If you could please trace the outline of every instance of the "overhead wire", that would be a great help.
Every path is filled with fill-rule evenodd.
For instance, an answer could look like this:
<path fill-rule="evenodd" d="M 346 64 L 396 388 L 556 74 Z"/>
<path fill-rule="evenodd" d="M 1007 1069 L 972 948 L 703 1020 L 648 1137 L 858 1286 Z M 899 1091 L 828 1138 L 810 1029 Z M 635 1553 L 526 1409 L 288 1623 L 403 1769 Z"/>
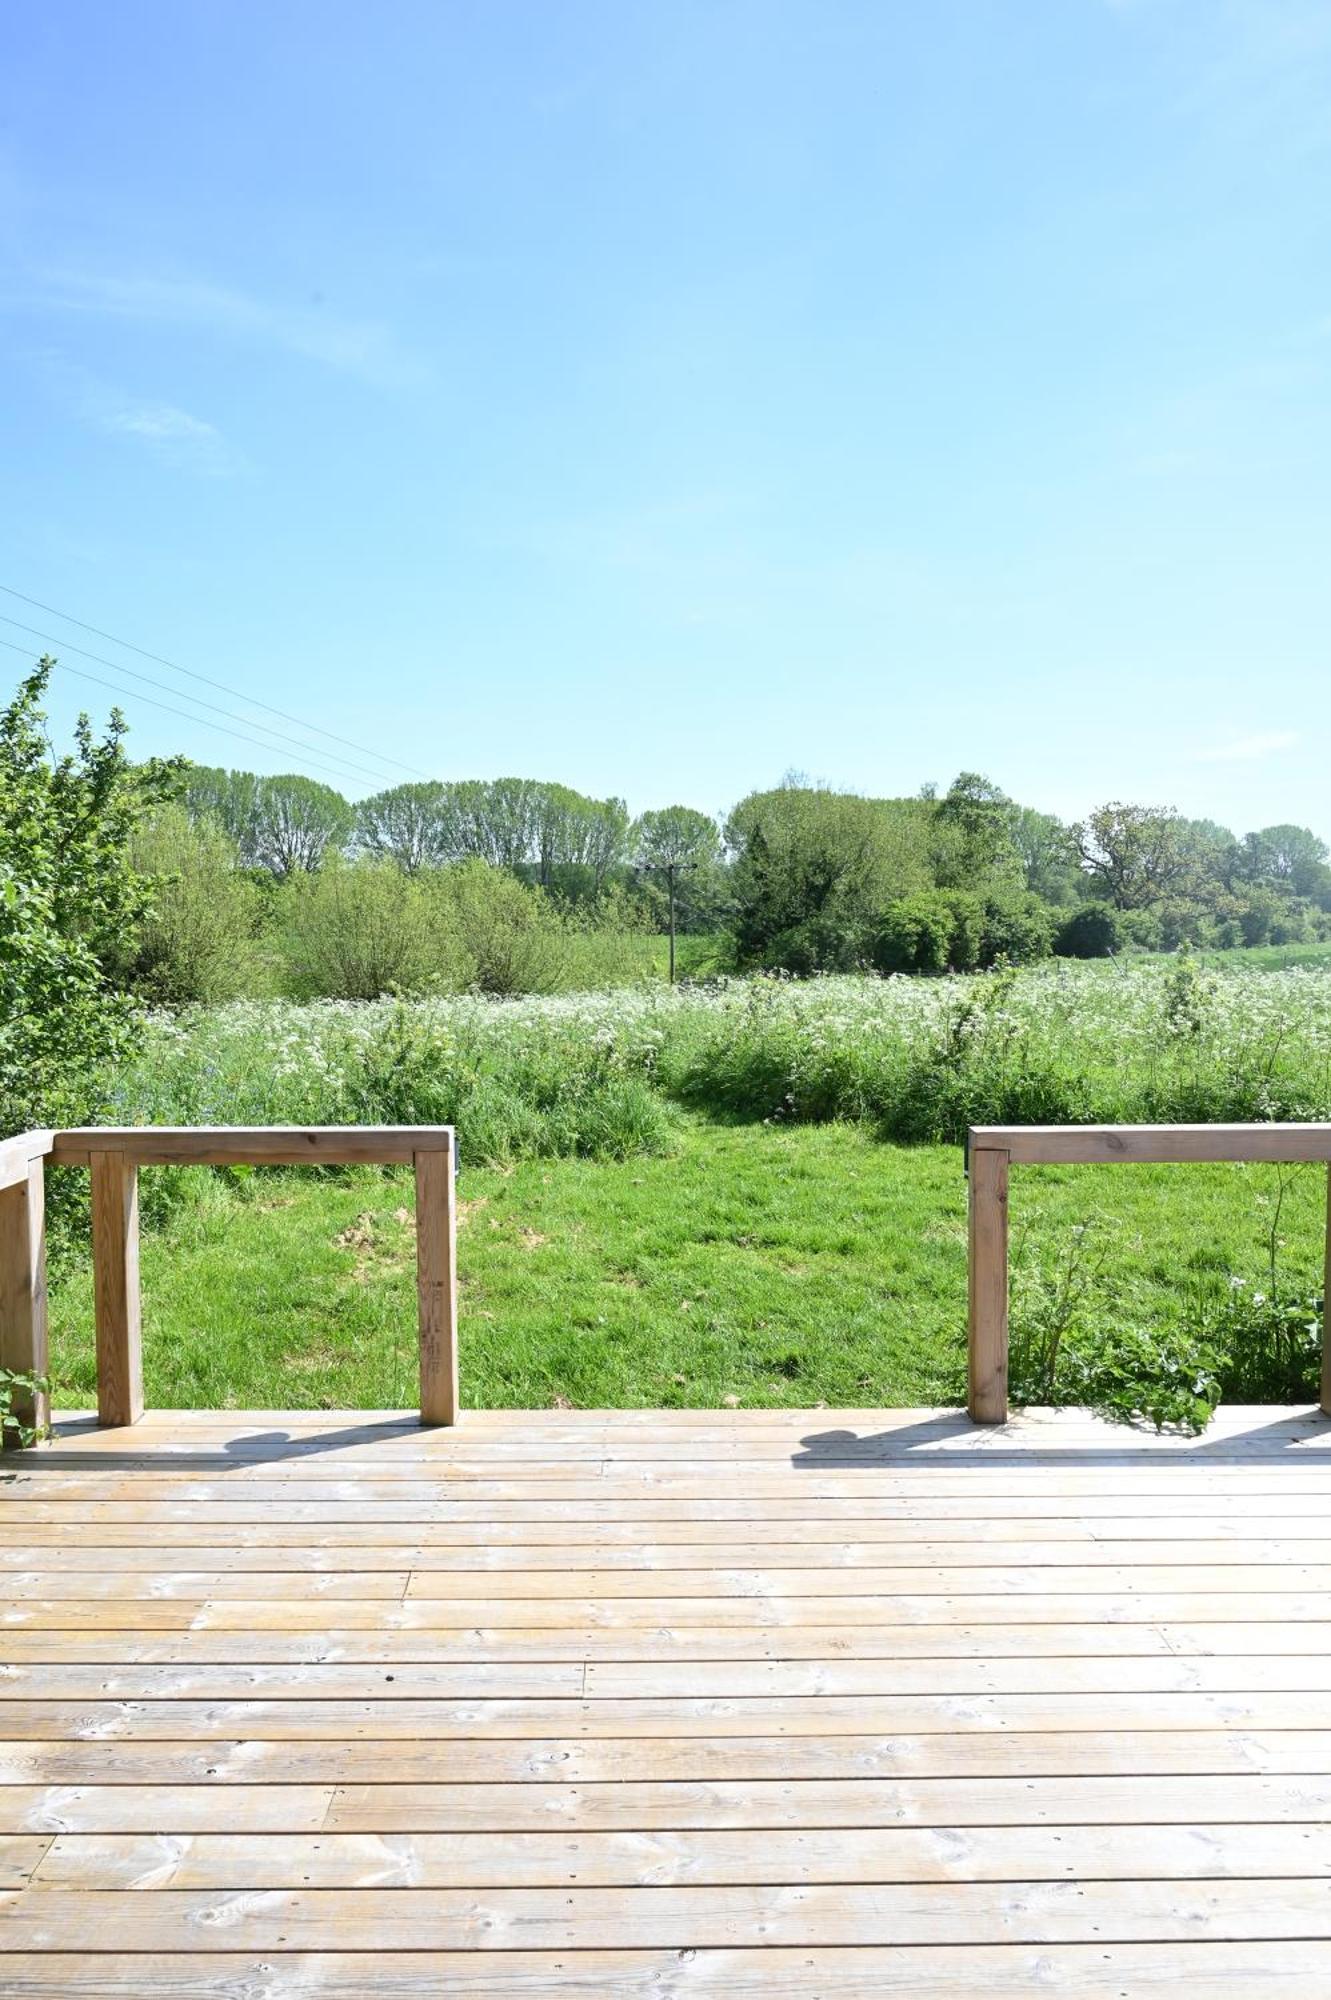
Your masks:
<path fill-rule="evenodd" d="M 420 778 L 429 779 L 431 774 L 384 753 L 370 750 L 303 718 L 247 694 L 233 686 L 155 653 L 0 582 L 0 592 L 176 673 L 212 687 L 250 706 L 262 709 L 298 727 L 374 760 Z"/>
<path fill-rule="evenodd" d="M 320 757 L 324 769 L 340 764 L 344 774 L 359 778 L 368 778 L 377 784 L 382 784 L 382 774 L 354 764 L 332 753 L 316 752 L 298 739 L 276 730 L 269 725 L 235 713 L 185 691 L 180 691 L 180 697 L 223 716 L 232 722 L 241 722 L 249 729 L 261 731 L 278 743 L 292 746 L 302 753 Z M 70 651 L 97 664 L 166 693 L 179 692 L 166 684 L 118 661 L 106 658 L 47 632 L 43 632 L 5 614 L 0 614 L 0 621 L 58 648 L 61 654 Z"/>
<path fill-rule="evenodd" d="M 273 746 L 233 728 L 190 713 L 167 703 L 125 688 L 114 682 L 57 660 L 58 670 L 107 689 L 132 701 L 139 701 L 205 727 L 236 738 L 272 755 Z M 31 659 L 31 649 L 0 636 L 0 645 Z M 333 777 L 342 777 L 341 773 L 310 755 L 305 759 Z"/>

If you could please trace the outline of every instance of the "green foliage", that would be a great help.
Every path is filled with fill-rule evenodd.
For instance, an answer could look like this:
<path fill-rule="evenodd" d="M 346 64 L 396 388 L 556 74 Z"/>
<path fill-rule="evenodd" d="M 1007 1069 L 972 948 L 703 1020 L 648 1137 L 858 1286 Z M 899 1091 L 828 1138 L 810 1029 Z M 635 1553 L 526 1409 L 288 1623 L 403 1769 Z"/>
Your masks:
<path fill-rule="evenodd" d="M 186 771 L 183 789 L 184 803 L 192 821 L 217 824 L 232 842 L 245 866 L 256 866 L 255 827 L 259 789 L 262 781 L 255 773 L 190 764 Z"/>
<path fill-rule="evenodd" d="M 361 801 L 356 810 L 356 842 L 365 854 L 395 862 L 405 873 L 415 875 L 425 868 L 443 865 L 455 858 L 458 851 L 457 815 L 453 809 L 451 789 L 440 782 L 428 782 L 400 784 Z"/>
<path fill-rule="evenodd" d="M 317 870 L 330 852 L 338 852 L 348 841 L 354 829 L 354 810 L 335 788 L 300 775 L 286 774 L 258 780 L 251 843 L 255 862 L 280 879 Z"/>
<path fill-rule="evenodd" d="M 750 795 L 734 810 L 726 829 L 726 843 L 736 855 L 732 877 L 738 947 L 742 961 L 783 964 L 782 941 L 798 935 L 832 940 L 838 964 L 846 962 L 890 899 L 927 888 L 931 879 L 928 846 L 929 809 L 915 802 L 873 800 L 801 786 Z"/>
<path fill-rule="evenodd" d="M 1012 1399 L 1019 1405 L 1083 1405 L 1124 1422 L 1149 1421 L 1157 1430 L 1169 1427 L 1198 1432 L 1204 1429 L 1222 1395 L 1214 1354 L 1208 1343 L 1171 1320 L 1151 1322 L 1114 1279 L 1112 1256 L 1118 1228 L 1111 1218 L 1096 1216 L 1073 1226 L 1062 1241 L 1036 1243 L 1030 1231 L 1024 1229 L 1014 1248 L 1009 1380 Z"/>
<path fill-rule="evenodd" d="M 1083 864 L 1089 878 L 1117 910 L 1148 908 L 1181 885 L 1189 869 L 1189 857 L 1184 823 L 1174 810 L 1112 802 L 1090 815 L 1076 831 Z"/>
<path fill-rule="evenodd" d="M 950 967 L 955 918 L 949 900 L 931 891 L 890 903 L 884 912 L 873 949 L 873 962 L 882 972 L 942 974 Z"/>
<path fill-rule="evenodd" d="M 931 892 L 889 904 L 878 928 L 872 952 L 872 964 L 884 972 L 935 974 L 986 969 L 1002 961 L 1013 964 L 1027 963 L 1049 955 L 1053 926 L 1052 914 L 1035 897 L 1016 889 L 980 896 L 961 891 Z"/>
<path fill-rule="evenodd" d="M 552 991 L 560 984 L 560 922 L 557 914 L 542 895 L 503 872 L 473 860 L 429 878 L 428 895 L 440 922 L 452 927 L 471 968 L 468 982 L 487 995 L 511 995 Z"/>
<path fill-rule="evenodd" d="M 1017 856 L 1026 890 L 1054 908 L 1074 905 L 1084 893 L 1080 853 L 1075 830 L 1051 815 L 1028 808 L 1015 808 L 1010 824 L 1010 837 Z"/>
<path fill-rule="evenodd" d="M 124 720 L 114 711 L 104 737 L 96 740 L 86 717 L 79 717 L 72 754 L 55 758 L 48 749 L 40 703 L 55 663 L 44 657 L 0 716 L 0 1133 L 40 1123 L 83 1123 L 96 1111 L 107 1066 L 125 1054 L 132 1040 L 133 1016 L 128 1001 L 111 989 L 107 974 L 149 907 L 150 884 L 130 866 L 129 851 L 135 828 L 178 784 L 179 766 L 157 762 L 133 768 L 123 752 Z"/>
<path fill-rule="evenodd" d="M 36 1396 L 49 1396 L 52 1384 L 48 1376 L 0 1369 L 0 1438 L 24 1448 L 36 1444 L 46 1432 L 27 1421 L 20 1413 Z"/>
<path fill-rule="evenodd" d="M 1088 902 L 1071 912 L 1058 926 L 1054 934 L 1053 948 L 1056 955 L 1069 958 L 1090 959 L 1113 956 L 1122 949 L 1126 941 L 1125 927 L 1120 913 L 1106 902 Z"/>
<path fill-rule="evenodd" d="M 296 997 L 370 1001 L 390 992 L 419 993 L 434 987 L 461 991 L 473 976 L 474 964 L 438 898 L 430 896 L 420 880 L 404 876 L 391 862 L 367 859 L 357 863 L 332 863 L 316 874 L 293 878 L 284 894 L 282 941 L 289 985 Z"/>
<path fill-rule="evenodd" d="M 117 981 L 154 1003 L 175 1006 L 198 1002 L 224 1001 L 261 990 L 265 977 L 256 942 L 264 909 L 254 881 L 241 870 L 235 844 L 214 820 L 192 821 L 183 805 L 169 804 L 135 832 L 128 851 L 132 868 L 155 884 L 151 906 L 126 941 L 115 971 Z"/>
<path fill-rule="evenodd" d="M 1000 881 L 1021 882 L 1022 860 L 1015 842 L 1016 805 L 995 785 L 980 773 L 961 772 L 934 808 L 931 835 L 935 879 L 941 888 L 966 889 Z"/>

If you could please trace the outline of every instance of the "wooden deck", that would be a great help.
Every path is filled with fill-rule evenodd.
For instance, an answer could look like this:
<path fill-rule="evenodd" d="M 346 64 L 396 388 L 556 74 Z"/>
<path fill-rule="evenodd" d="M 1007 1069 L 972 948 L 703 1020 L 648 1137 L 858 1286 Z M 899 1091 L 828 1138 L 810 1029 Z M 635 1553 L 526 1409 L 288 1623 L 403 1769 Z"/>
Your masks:
<path fill-rule="evenodd" d="M 1 1465 L 0 1992 L 7 1996 L 532 1996 L 1165 1994 L 1331 1994 L 1331 1426 L 1314 1412 L 1227 1411 L 1201 1441 L 1155 1440 L 1064 1414 L 983 1432 L 958 1415 L 926 1412 L 467 1413 L 456 1430 L 423 1431 L 412 1416 L 159 1414 L 128 1432 L 67 1424 L 58 1443 Z"/>

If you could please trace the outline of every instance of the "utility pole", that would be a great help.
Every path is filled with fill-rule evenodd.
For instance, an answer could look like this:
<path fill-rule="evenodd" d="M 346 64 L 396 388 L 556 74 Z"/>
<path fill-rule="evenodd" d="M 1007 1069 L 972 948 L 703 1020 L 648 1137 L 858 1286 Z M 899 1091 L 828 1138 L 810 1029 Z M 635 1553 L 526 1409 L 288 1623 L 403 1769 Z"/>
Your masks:
<path fill-rule="evenodd" d="M 678 874 L 682 871 L 697 868 L 698 862 L 685 860 L 672 860 L 663 862 L 641 863 L 642 872 L 658 872 L 666 877 L 668 892 L 669 922 L 669 983 L 673 985 L 676 979 L 676 887 Z"/>

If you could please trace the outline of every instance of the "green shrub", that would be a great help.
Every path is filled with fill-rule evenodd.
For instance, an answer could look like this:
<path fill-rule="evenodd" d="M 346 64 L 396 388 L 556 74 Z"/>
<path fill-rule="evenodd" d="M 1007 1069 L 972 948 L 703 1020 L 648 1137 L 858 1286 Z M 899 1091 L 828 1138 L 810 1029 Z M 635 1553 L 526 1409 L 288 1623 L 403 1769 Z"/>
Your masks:
<path fill-rule="evenodd" d="M 1001 960 L 1014 965 L 1030 964 L 1048 957 L 1052 947 L 1055 918 L 1048 905 L 1032 894 L 1020 894 L 1007 897 L 986 897 L 979 960 L 980 966 L 991 967 Z"/>
<path fill-rule="evenodd" d="M 117 970 L 120 980 L 152 1002 L 170 1005 L 223 1001 L 263 989 L 264 974 L 256 942 L 263 904 L 254 882 L 240 870 L 237 847 L 214 821 L 192 822 L 185 808 L 172 804 L 136 833 L 130 847 L 131 866 L 155 882 L 152 901 Z"/>
<path fill-rule="evenodd" d="M 898 900 L 888 905 L 883 914 L 873 946 L 873 964 L 883 972 L 941 974 L 948 969 L 954 931 L 954 915 L 948 898 L 932 892 Z"/>
<path fill-rule="evenodd" d="M 475 964 L 446 915 L 423 892 L 420 878 L 407 876 L 390 861 L 366 860 L 351 865 L 329 861 L 318 874 L 294 874 L 283 890 L 284 940 L 289 985 L 296 997 L 371 1000 L 390 992 L 422 992 L 433 985 L 459 987 L 467 983 Z"/>
<path fill-rule="evenodd" d="M 456 938 L 470 971 L 461 983 L 496 996 L 551 992 L 560 985 L 560 948 L 562 928 L 558 914 L 541 891 L 522 884 L 511 874 L 476 859 L 420 877 L 431 923 Z"/>
<path fill-rule="evenodd" d="M 1092 959 L 1115 955 L 1123 949 L 1127 937 L 1121 915 L 1109 903 L 1087 902 L 1072 912 L 1059 924 L 1054 936 L 1053 949 L 1057 956 L 1085 959 Z"/>
<path fill-rule="evenodd" d="M 40 704 L 55 663 L 44 657 L 0 716 L 0 1135 L 32 1125 L 89 1123 L 103 1103 L 105 1078 L 132 1050 L 137 1020 L 127 997 L 114 991 L 110 974 L 149 906 L 151 886 L 130 864 L 130 846 L 137 826 L 171 794 L 180 776 L 176 766 L 155 762 L 131 767 L 123 748 L 124 723 L 116 711 L 102 740 L 95 740 L 86 717 L 79 717 L 72 754 L 57 758 L 50 751 Z"/>

